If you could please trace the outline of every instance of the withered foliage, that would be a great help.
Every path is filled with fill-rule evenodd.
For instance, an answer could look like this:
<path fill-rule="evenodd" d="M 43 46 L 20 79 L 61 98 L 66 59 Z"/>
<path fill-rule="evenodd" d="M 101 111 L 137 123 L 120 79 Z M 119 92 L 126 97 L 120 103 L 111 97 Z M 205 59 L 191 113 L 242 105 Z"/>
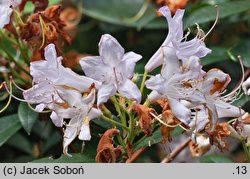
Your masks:
<path fill-rule="evenodd" d="M 199 141 L 196 142 L 198 143 L 193 142 L 192 139 L 189 143 L 189 146 L 190 152 L 193 157 L 199 157 L 203 155 L 210 150 L 211 146 L 211 144 L 206 140 L 208 139 L 207 136 L 201 136 L 203 135 L 199 136 L 197 137 L 199 137 Z"/>
<path fill-rule="evenodd" d="M 62 42 L 61 44 L 60 38 L 64 39 L 66 42 L 70 44 L 72 40 L 71 38 L 63 29 L 65 25 L 64 21 L 60 20 L 61 6 L 59 5 L 55 5 L 50 7 L 43 11 L 40 11 L 31 15 L 27 20 L 27 24 L 21 24 L 21 38 L 26 41 L 27 41 L 29 45 L 33 48 L 33 54 L 30 61 L 34 61 L 43 59 L 44 49 L 48 44 L 53 43 L 55 44 L 57 49 L 60 54 L 60 50 L 63 44 Z"/>
<path fill-rule="evenodd" d="M 120 130 L 112 128 L 114 129 L 110 129 L 105 132 L 100 140 L 98 145 L 97 150 L 96 162 L 101 163 L 115 163 L 118 157 L 119 158 L 121 156 L 122 152 L 122 147 L 119 145 L 115 147 L 113 143 L 113 138 L 115 135 L 119 135 L 119 131 Z"/>
<path fill-rule="evenodd" d="M 155 0 L 156 4 L 157 4 L 161 6 L 168 5 L 170 9 L 172 14 L 176 14 L 174 13 L 179 9 L 184 9 L 189 1 L 190 0 Z M 161 15 L 160 13 L 157 15 Z"/>
<path fill-rule="evenodd" d="M 226 137 L 230 136 L 231 132 L 229 130 L 229 124 L 225 122 L 226 123 L 221 123 L 217 124 L 214 130 L 212 131 L 208 131 L 206 130 L 210 127 L 209 126 L 208 124 L 205 129 L 207 133 L 210 140 L 211 145 L 216 145 L 221 151 L 228 150 L 229 145 L 228 144 L 226 141 L 225 137 Z"/>
<path fill-rule="evenodd" d="M 162 143 L 166 143 L 167 141 L 171 142 L 172 140 L 171 133 L 180 122 L 173 114 L 168 103 L 167 99 L 162 99 L 164 100 L 157 100 L 152 103 L 153 104 L 157 104 L 161 106 L 162 110 L 162 116 L 161 120 L 167 125 L 161 125 L 160 130 L 163 138 L 161 142 Z"/>
<path fill-rule="evenodd" d="M 48 6 L 48 0 L 22 0 L 21 4 L 19 5 L 19 9 L 21 12 L 24 8 L 27 2 L 29 1 L 33 3 L 35 7 L 34 10 L 34 12 L 37 12 L 45 10 Z"/>
<path fill-rule="evenodd" d="M 164 123 L 165 121 L 166 125 L 162 125 L 160 128 L 163 139 L 162 138 L 162 143 L 166 143 L 167 141 L 171 142 L 172 140 L 171 133 L 180 122 L 173 114 L 171 110 L 165 110 L 162 114 L 162 119 Z"/>
<path fill-rule="evenodd" d="M 139 121 L 140 127 L 145 134 L 147 136 L 151 136 L 152 134 L 152 118 L 150 113 L 152 113 L 156 114 L 156 111 L 152 108 L 150 108 L 146 106 L 138 104 L 134 104 L 132 108 L 133 110 L 137 112 L 139 119 Z"/>

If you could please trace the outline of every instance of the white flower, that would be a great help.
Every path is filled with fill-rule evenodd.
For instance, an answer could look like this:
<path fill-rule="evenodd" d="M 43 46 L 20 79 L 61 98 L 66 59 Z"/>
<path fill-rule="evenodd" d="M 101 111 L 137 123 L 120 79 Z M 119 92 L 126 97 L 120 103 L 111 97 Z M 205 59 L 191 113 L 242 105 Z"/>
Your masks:
<path fill-rule="evenodd" d="M 239 109 L 238 107 L 234 106 L 230 103 L 234 101 L 235 96 L 234 95 L 236 94 L 230 94 L 222 96 L 222 94 L 227 86 L 231 80 L 230 76 L 227 74 L 218 69 L 213 69 L 209 71 L 208 71 L 204 77 L 204 78 L 197 86 L 197 90 L 201 92 L 205 97 L 206 101 L 204 105 L 208 110 L 208 114 L 209 113 L 208 117 L 212 125 L 211 128 L 213 130 L 219 118 L 230 117 L 238 117 L 244 114 L 244 111 Z"/>
<path fill-rule="evenodd" d="M 13 9 L 14 8 L 18 6 L 21 2 L 21 0 L 0 0 L 0 18 L 1 16 L 0 21 L 0 29 L 4 27 L 5 25 L 9 24 L 10 20 L 10 16 L 12 15 Z"/>
<path fill-rule="evenodd" d="M 163 48 L 164 52 L 165 61 L 162 68 L 161 74 L 156 75 L 145 82 L 147 88 L 153 90 L 148 97 L 149 100 L 152 101 L 159 99 L 167 99 L 169 103 L 171 109 L 174 115 L 181 121 L 186 124 L 188 124 L 191 117 L 191 112 L 180 100 L 185 100 L 194 102 L 194 103 L 202 101 L 205 102 L 204 96 L 200 93 L 196 91 L 196 84 L 203 76 L 204 72 L 201 68 L 198 58 L 193 56 L 189 59 L 185 66 L 182 66 L 181 62 L 177 58 L 174 52 L 171 48 L 167 47 Z"/>
<path fill-rule="evenodd" d="M 133 99 L 140 103 L 141 98 L 141 94 L 137 86 L 130 80 L 134 74 L 134 69 L 136 62 L 140 60 L 142 57 L 134 52 L 130 52 L 126 53 L 122 47 L 116 39 L 108 34 L 106 34 L 101 37 L 99 44 L 99 52 L 100 56 L 86 57 L 80 60 L 81 65 L 83 70 L 87 76 L 96 80 L 102 82 L 102 84 L 98 92 L 97 101 L 98 106 L 106 102 L 111 96 L 115 95 L 117 90 L 120 94 L 129 99 Z"/>
<path fill-rule="evenodd" d="M 250 95 L 250 76 L 242 85 L 243 90 L 246 95 Z"/>
<path fill-rule="evenodd" d="M 62 57 L 57 57 L 55 46 L 54 44 L 49 44 L 45 49 L 45 60 L 36 61 L 31 63 L 30 68 L 30 72 L 33 78 L 34 86 L 31 88 L 23 92 L 24 97 L 29 103 L 34 104 L 39 104 L 36 109 L 39 113 L 46 107 L 50 108 L 51 104 L 56 102 L 60 103 L 61 100 L 58 94 L 57 87 L 64 86 L 69 88 L 73 88 L 77 90 L 82 93 L 84 92 L 94 83 L 97 88 L 100 86 L 100 83 L 94 80 L 87 77 L 81 76 L 72 71 L 71 69 L 63 67 L 61 63 Z"/>
<path fill-rule="evenodd" d="M 64 87 L 60 87 L 57 89 L 64 103 L 56 104 L 54 104 L 53 109 L 53 113 L 52 111 L 51 117 L 54 123 L 61 125 L 62 125 L 65 118 L 70 119 L 69 123 L 64 125 L 66 125 L 66 129 L 64 131 L 63 148 L 64 154 L 68 155 L 68 147 L 71 142 L 77 137 L 77 135 L 80 140 L 90 140 L 91 138 L 89 126 L 89 121 L 92 119 L 99 117 L 102 113 L 100 110 L 93 108 L 93 106 L 95 99 L 95 88 L 92 89 L 90 93 L 86 96 L 82 96 L 82 94 L 78 91 L 74 89 L 65 89 Z"/>
<path fill-rule="evenodd" d="M 168 29 L 169 29 L 167 37 L 161 46 L 156 52 L 150 59 L 146 65 L 145 68 L 148 72 L 150 72 L 159 66 L 163 64 L 164 58 L 164 56 L 161 49 L 163 47 L 169 47 L 173 50 L 176 55 L 178 59 L 180 59 L 185 63 L 191 56 L 195 56 L 199 58 L 201 58 L 205 56 L 212 51 L 206 47 L 205 44 L 202 40 L 197 37 L 196 37 L 189 41 L 186 40 L 187 36 L 183 36 L 183 24 L 182 19 L 184 14 L 184 10 L 177 10 L 174 16 L 172 18 L 171 16 L 171 12 L 167 5 L 163 7 L 158 10 L 166 17 L 168 24 Z"/>

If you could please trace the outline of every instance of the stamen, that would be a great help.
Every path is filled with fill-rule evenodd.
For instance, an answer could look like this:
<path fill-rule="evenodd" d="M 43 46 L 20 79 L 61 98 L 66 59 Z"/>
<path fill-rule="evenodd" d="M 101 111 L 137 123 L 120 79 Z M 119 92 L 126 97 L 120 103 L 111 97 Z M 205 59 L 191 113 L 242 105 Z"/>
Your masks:
<path fill-rule="evenodd" d="M 12 94 L 12 83 L 10 80 L 10 89 L 9 91 L 8 87 L 4 81 L 3 84 L 3 85 L 10 96 L 19 101 L 28 103 L 29 102 L 23 99 L 19 98 Z"/>
<path fill-rule="evenodd" d="M 167 124 L 163 121 L 157 116 L 151 112 L 149 113 L 162 124 L 168 127 L 173 128 L 174 128 L 180 125 L 181 123 L 181 122 L 175 125 L 171 125 Z"/>
<path fill-rule="evenodd" d="M 30 103 L 27 103 L 30 109 L 37 113 L 37 110 L 36 112 L 35 108 L 32 107 Z M 47 110 L 39 112 L 40 113 L 48 113 L 53 111 L 51 110 Z"/>
<path fill-rule="evenodd" d="M 0 113 L 4 112 L 6 110 L 10 104 L 12 96 L 10 94 L 9 97 L 7 104 L 3 107 L 4 108 L 0 110 Z M 0 87 L 1 90 L 2 86 L 5 86 L 6 84 L 6 82 L 3 82 Z M 10 82 L 10 90 L 12 94 L 12 85 Z"/>
<path fill-rule="evenodd" d="M 245 75 L 244 66 L 242 61 L 241 56 L 238 56 L 238 59 L 240 63 L 242 74 L 241 80 L 240 81 L 233 91 L 228 94 L 223 97 L 225 98 L 233 95 L 241 88 L 243 81 L 244 83 Z"/>
<path fill-rule="evenodd" d="M 46 26 L 45 22 L 44 22 L 42 17 L 40 13 L 39 15 L 39 19 L 42 32 L 42 41 L 41 45 L 39 49 L 42 49 L 43 45 L 44 47 L 45 41 L 45 32 L 44 32 L 46 28 Z"/>
<path fill-rule="evenodd" d="M 215 5 L 216 11 L 216 17 L 215 21 L 213 25 L 207 33 L 208 34 L 204 34 L 206 35 L 202 38 L 200 39 L 203 40 L 209 35 L 216 25 L 218 21 L 219 17 L 219 13 L 220 15 L 219 10 L 219 6 L 217 5 Z"/>
<path fill-rule="evenodd" d="M 24 90 L 25 92 L 25 90 L 17 85 L 12 77 L 13 76 L 10 76 L 10 80 L 16 88 L 23 92 Z"/>
<path fill-rule="evenodd" d="M 201 29 L 198 23 L 194 23 L 196 24 L 197 32 L 196 38 L 202 39 L 205 35 L 204 31 Z"/>
<path fill-rule="evenodd" d="M 191 29 L 189 27 L 188 30 L 186 34 L 185 35 L 182 40 L 186 41 L 188 36 L 190 35 L 191 31 Z"/>

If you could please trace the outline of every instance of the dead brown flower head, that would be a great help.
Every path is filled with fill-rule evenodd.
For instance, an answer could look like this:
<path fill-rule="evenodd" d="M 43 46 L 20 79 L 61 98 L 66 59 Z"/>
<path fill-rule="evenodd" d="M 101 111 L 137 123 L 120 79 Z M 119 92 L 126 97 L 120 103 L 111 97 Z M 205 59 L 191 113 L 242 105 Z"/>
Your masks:
<path fill-rule="evenodd" d="M 100 140 L 97 148 L 97 152 L 96 161 L 99 163 L 115 163 L 118 157 L 119 158 L 121 156 L 122 152 L 122 148 L 119 144 L 117 147 L 114 147 L 113 142 L 113 138 L 114 136 L 119 134 L 119 131 L 120 130 L 112 128 L 114 129 L 110 129 L 105 132 Z"/>

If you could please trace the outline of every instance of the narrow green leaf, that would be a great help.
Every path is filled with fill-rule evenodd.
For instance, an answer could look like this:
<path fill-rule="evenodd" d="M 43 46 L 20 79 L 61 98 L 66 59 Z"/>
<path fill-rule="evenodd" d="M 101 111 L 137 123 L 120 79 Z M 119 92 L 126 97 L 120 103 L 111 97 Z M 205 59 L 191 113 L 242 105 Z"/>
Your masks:
<path fill-rule="evenodd" d="M 197 10 L 190 15 L 187 19 L 185 25 L 185 27 L 189 27 L 195 25 L 195 23 L 201 24 L 204 23 L 212 21 L 214 21 L 216 16 L 216 10 L 214 6 L 206 6 Z M 250 5 L 250 1 L 249 0 L 247 1 L 234 1 L 222 3 L 219 4 L 220 14 L 219 19 L 226 17 L 239 13 L 249 10 Z"/>
<path fill-rule="evenodd" d="M 32 161 L 32 163 L 95 163 L 95 158 L 94 156 L 90 156 L 84 153 L 83 154 L 77 153 L 79 154 L 72 154 L 72 157 L 70 157 L 63 155 L 59 158 L 58 159 L 54 159 L 49 157 L 36 160 Z"/>
<path fill-rule="evenodd" d="M 213 155 L 204 156 L 200 158 L 200 162 L 203 163 L 233 163 L 233 161 L 227 157 L 222 155 L 215 154 L 211 154 Z"/>
<path fill-rule="evenodd" d="M 18 117 L 18 115 L 9 115 L 11 116 L 7 116 L 0 118 L 0 146 L 1 146 L 12 136 L 22 127 Z"/>
<path fill-rule="evenodd" d="M 29 135 L 30 134 L 31 130 L 33 126 L 37 120 L 38 118 L 38 113 L 35 112 L 31 109 L 30 108 L 26 103 L 20 103 L 19 107 L 18 108 L 18 116 L 23 127 Z"/>

